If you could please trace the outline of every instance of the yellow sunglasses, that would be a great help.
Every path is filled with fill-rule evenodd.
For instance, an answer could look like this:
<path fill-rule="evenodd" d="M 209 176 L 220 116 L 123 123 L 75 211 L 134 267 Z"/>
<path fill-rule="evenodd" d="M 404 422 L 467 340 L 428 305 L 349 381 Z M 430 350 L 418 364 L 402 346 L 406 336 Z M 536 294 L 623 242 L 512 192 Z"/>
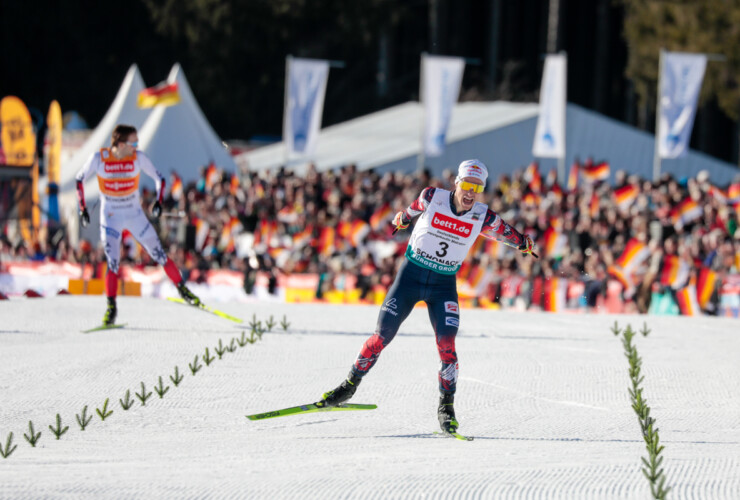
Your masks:
<path fill-rule="evenodd" d="M 483 193 L 485 187 L 484 185 L 463 181 L 459 181 L 459 185 L 463 191 L 468 191 L 472 190 L 476 193 Z"/>

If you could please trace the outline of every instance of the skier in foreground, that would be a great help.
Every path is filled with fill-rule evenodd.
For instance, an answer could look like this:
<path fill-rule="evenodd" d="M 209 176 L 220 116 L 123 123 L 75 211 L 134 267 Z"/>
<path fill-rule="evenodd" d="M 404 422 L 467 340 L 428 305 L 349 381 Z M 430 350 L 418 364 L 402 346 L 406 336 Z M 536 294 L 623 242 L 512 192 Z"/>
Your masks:
<path fill-rule="evenodd" d="M 84 194 L 84 183 L 92 174 L 97 174 L 100 193 L 100 237 L 103 244 L 107 263 L 105 287 L 108 304 L 103 320 L 103 325 L 114 325 L 117 313 L 116 300 L 118 284 L 122 231 L 127 229 L 157 263 L 163 266 L 167 275 L 177 287 L 179 293 L 183 300 L 192 305 L 197 305 L 201 302 L 187 287 L 175 264 L 165 253 L 155 230 L 142 210 L 139 192 L 139 179 L 141 170 L 156 181 L 156 200 L 151 210 L 153 216 L 159 218 L 162 211 L 161 205 L 166 181 L 145 154 L 137 150 L 138 142 L 137 130 L 134 126 L 118 124 L 114 129 L 111 138 L 111 147 L 102 149 L 91 156 L 76 175 L 76 183 L 81 224 L 85 228 L 90 221 Z"/>
<path fill-rule="evenodd" d="M 476 158 L 460 163 L 453 192 L 431 187 L 425 188 L 417 199 L 405 210 L 397 213 L 392 221 L 397 229 L 406 229 L 414 217 L 420 216 L 411 235 L 404 260 L 381 308 L 375 332 L 364 344 L 346 379 L 336 389 L 324 393 L 317 406 L 336 406 L 352 398 L 362 379 L 375 364 L 382 350 L 392 341 L 400 326 L 418 301 L 425 301 L 435 334 L 441 365 L 438 376 L 440 395 L 438 417 L 441 429 L 446 433 L 456 433 L 458 425 L 453 406 L 458 374 L 458 363 L 455 347 L 455 339 L 459 324 L 459 309 L 455 275 L 479 234 L 517 248 L 524 254 L 533 254 L 534 243 L 529 236 L 523 235 L 504 221 L 484 204 L 477 201 L 483 193 L 488 172 L 486 166 Z"/>

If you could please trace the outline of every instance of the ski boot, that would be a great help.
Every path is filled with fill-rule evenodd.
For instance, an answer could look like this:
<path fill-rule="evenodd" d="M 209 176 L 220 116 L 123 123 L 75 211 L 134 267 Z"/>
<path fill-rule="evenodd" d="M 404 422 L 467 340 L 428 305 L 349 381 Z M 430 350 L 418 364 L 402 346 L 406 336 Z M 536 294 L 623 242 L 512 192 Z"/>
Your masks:
<path fill-rule="evenodd" d="M 104 315 L 103 321 L 103 325 L 114 325 L 117 314 L 116 297 L 107 297 L 108 306 Z"/>
<path fill-rule="evenodd" d="M 180 296 L 185 302 L 191 305 L 195 306 L 199 306 L 201 303 L 200 299 L 191 292 L 186 286 L 184 280 L 177 285 L 177 289 Z"/>
<path fill-rule="evenodd" d="M 454 401 L 454 394 L 450 393 L 442 393 L 440 397 L 440 401 L 438 409 L 438 419 L 442 430 L 446 433 L 452 433 L 457 432 L 457 428 L 459 425 L 456 419 L 453 405 Z"/>
<path fill-rule="evenodd" d="M 353 371 L 350 371 L 348 377 L 336 388 L 323 394 L 322 399 L 315 404 L 320 407 L 331 406 L 336 406 L 350 399 L 354 394 L 361 380 Z"/>

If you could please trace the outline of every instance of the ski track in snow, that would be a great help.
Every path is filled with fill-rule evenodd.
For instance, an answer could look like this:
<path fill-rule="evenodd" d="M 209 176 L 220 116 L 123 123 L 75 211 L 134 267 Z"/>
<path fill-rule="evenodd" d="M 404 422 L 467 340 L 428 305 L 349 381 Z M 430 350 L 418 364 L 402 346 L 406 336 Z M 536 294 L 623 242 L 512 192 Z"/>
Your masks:
<path fill-rule="evenodd" d="M 119 298 L 119 321 L 129 324 L 124 330 L 80 334 L 101 319 L 105 301 L 100 297 L 57 297 L 40 300 L 18 299 L 0 302 L 0 446 L 12 431 L 17 450 L 0 464 L 0 499 L 47 498 L 176 498 L 219 499 L 263 498 L 442 499 L 588 499 L 647 498 L 651 495 L 639 459 L 647 454 L 636 417 L 630 405 L 628 366 L 620 339 L 609 331 L 614 322 L 639 329 L 646 321 L 653 333 L 633 338 L 643 362 L 644 392 L 658 425 L 670 498 L 740 499 L 740 323 L 730 319 L 563 315 L 463 310 L 457 344 L 460 367 L 456 408 L 461 433 L 476 437 L 472 443 L 432 435 L 438 426 L 436 417 L 438 356 L 426 310 L 416 308 L 358 390 L 352 402 L 378 404 L 374 411 L 318 413 L 251 422 L 244 415 L 312 402 L 341 381 L 376 322 L 378 307 L 231 303 L 213 305 L 246 321 L 242 327 L 204 312 L 153 299 Z M 261 320 L 286 316 L 291 325 L 287 333 L 278 325 L 260 341 L 217 358 L 215 350 L 220 338 L 225 346 L 242 333 L 254 313 Z M 58 412 L 70 430 L 57 441 L 49 429 Z M 34 449 L 23 438 L 30 419 L 42 436 Z M 83 433 L 74 419 L 86 404 L 93 419 Z M 108 397 L 113 414 L 102 422 L 95 412 Z M 118 404 L 128 388 L 135 403 L 127 412 Z M 159 375 L 170 388 L 161 400 L 154 391 Z M 136 396 L 143 382 L 152 395 L 143 407 Z M 176 365 L 184 378 L 178 388 L 169 381 Z M 188 366 L 197 354 L 202 368 L 194 377 Z M 215 360 L 207 367 L 201 359 L 207 346 Z"/>

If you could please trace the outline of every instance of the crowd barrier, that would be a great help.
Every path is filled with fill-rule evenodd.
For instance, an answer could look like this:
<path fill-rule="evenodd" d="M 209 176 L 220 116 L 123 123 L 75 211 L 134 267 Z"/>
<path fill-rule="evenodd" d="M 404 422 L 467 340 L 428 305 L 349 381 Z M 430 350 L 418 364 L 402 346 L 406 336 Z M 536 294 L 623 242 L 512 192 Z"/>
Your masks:
<path fill-rule="evenodd" d="M 188 287 L 206 302 L 221 301 L 269 301 L 291 303 L 324 302 L 334 304 L 361 304 L 378 305 L 383 302 L 386 291 L 381 285 L 368 289 L 363 297 L 355 276 L 348 273 L 334 274 L 325 284 L 319 274 L 279 274 L 273 278 L 262 272 L 257 273 L 249 294 L 246 289 L 244 273 L 228 270 L 190 271 Z M 617 314 L 626 312 L 622 284 L 616 279 L 608 279 L 605 292 L 598 295 L 595 307 L 588 307 L 585 295 L 585 283 L 575 280 L 534 278 L 530 283 L 513 274 L 500 282 L 497 301 L 491 300 L 489 290 L 472 287 L 466 280 L 457 280 L 460 308 L 476 308 L 579 313 L 610 313 Z M 22 296 L 30 290 L 43 296 L 56 295 L 61 290 L 74 294 L 104 294 L 105 263 L 99 266 L 49 262 L 7 262 L 0 265 L 0 292 L 7 296 Z M 119 294 L 160 298 L 177 295 L 176 289 L 159 266 L 145 268 L 122 266 Z M 722 316 L 740 317 L 740 275 L 734 274 L 724 278 L 718 290 L 719 304 L 718 314 Z M 655 314 L 680 314 L 672 294 L 656 292 L 652 296 L 650 313 Z"/>

